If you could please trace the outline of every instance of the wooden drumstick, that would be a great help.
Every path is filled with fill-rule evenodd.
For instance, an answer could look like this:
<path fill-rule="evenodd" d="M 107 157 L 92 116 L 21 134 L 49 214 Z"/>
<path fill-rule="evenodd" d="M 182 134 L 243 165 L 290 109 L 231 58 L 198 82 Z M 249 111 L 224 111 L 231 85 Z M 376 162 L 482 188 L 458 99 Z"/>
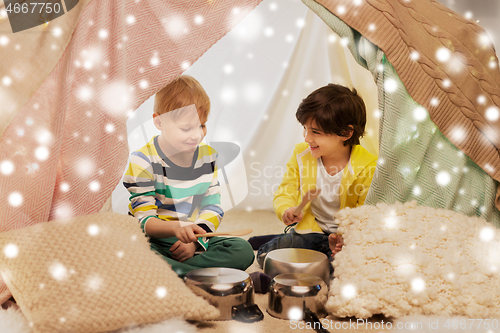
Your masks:
<path fill-rule="evenodd" d="M 224 236 L 243 236 L 249 234 L 254 230 L 250 228 L 247 229 L 237 230 L 233 231 L 221 232 L 208 233 L 204 234 L 195 234 L 195 237 L 205 237 Z"/>
<path fill-rule="evenodd" d="M 321 191 L 321 189 L 319 189 L 315 188 L 308 191 L 304 194 L 301 203 L 296 208 L 293 212 L 294 217 L 295 216 L 298 216 L 304 208 L 307 203 L 311 201 L 319 195 Z"/>

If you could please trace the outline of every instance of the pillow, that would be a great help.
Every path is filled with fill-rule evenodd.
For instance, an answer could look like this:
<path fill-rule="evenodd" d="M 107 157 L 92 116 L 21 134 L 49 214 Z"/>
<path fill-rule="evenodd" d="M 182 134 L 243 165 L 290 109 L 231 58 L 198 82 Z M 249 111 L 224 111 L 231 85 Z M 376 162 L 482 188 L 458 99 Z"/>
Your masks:
<path fill-rule="evenodd" d="M 48 222 L 17 230 L 0 233 L 0 271 L 9 289 L 35 332 L 102 332 L 133 325 L 155 322 L 175 317 L 196 320 L 215 319 L 219 314 L 218 310 L 200 297 L 195 296 L 165 261 L 151 250 L 149 244 L 136 219 L 115 213 L 101 213 L 65 220 Z"/>
<path fill-rule="evenodd" d="M 335 278 L 332 282 L 326 307 L 328 312 L 338 317 L 354 316 L 362 319 L 378 314 L 396 318 L 407 315 L 461 315 L 473 318 L 500 317 L 500 279 L 498 273 L 500 266 L 500 238 L 494 226 L 482 219 L 447 210 L 419 206 L 414 202 L 403 204 L 399 203 L 392 205 L 382 204 L 342 210 L 335 216 L 340 225 L 339 232 L 344 234 L 345 248 L 336 255 L 333 265 Z"/>

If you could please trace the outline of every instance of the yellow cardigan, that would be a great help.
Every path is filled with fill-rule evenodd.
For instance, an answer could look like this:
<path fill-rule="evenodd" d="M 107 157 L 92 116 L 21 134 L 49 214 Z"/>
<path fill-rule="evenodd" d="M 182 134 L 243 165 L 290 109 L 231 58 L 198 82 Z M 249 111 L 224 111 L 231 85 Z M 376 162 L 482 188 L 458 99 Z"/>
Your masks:
<path fill-rule="evenodd" d="M 281 183 L 274 195 L 273 206 L 278 217 L 281 221 L 284 213 L 288 208 L 299 205 L 303 195 L 309 190 L 316 187 L 317 169 L 317 159 L 310 154 L 310 149 L 307 143 L 303 142 L 296 145 L 293 154 L 287 163 L 286 170 Z M 377 157 L 369 152 L 360 145 L 354 145 L 351 150 L 351 154 L 349 162 L 344 169 L 339 189 L 340 201 L 340 209 L 347 207 L 353 208 L 363 205 L 375 171 L 377 161 Z M 294 229 L 299 233 L 323 232 L 315 220 L 310 208 L 310 202 L 304 208 L 303 218 Z"/>

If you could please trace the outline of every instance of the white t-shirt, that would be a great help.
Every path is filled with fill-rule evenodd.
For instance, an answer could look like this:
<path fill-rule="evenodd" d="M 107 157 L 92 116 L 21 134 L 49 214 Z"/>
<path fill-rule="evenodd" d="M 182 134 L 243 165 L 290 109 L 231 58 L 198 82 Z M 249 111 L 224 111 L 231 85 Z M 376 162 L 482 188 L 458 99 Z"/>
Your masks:
<path fill-rule="evenodd" d="M 332 176 L 328 174 L 322 162 L 322 158 L 318 158 L 317 182 L 316 183 L 317 188 L 321 189 L 320 195 L 311 202 L 311 208 L 313 215 L 314 215 L 319 226 L 323 231 L 329 234 L 337 231 L 338 226 L 335 222 L 334 218 L 334 214 L 338 212 L 340 208 L 340 201 L 339 188 L 343 173 L 343 169 L 334 175 Z"/>

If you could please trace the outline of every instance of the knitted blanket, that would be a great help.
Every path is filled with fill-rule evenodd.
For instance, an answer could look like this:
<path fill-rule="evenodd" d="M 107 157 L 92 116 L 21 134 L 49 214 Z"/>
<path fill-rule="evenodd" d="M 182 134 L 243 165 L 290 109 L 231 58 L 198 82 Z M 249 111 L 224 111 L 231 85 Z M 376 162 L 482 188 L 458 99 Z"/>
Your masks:
<path fill-rule="evenodd" d="M 497 191 L 497 183 L 468 156 L 458 149 L 440 130 L 428 116 L 432 113 L 415 101 L 398 75 L 397 71 L 387 59 L 383 51 L 322 6 L 310 0 L 302 0 L 315 12 L 338 34 L 348 41 L 348 46 L 357 62 L 371 72 L 378 87 L 379 108 L 381 112 L 380 125 L 379 160 L 366 203 L 372 205 L 382 202 L 390 204 L 415 200 L 420 205 L 453 210 L 472 216 L 482 217 L 500 227 L 500 212 L 495 206 L 495 199 Z"/>
<path fill-rule="evenodd" d="M 140 1 L 92 0 L 74 17 L 77 22 L 68 45 L 46 78 L 26 102 L 26 94 L 10 95 L 9 104 L 15 114 L 0 140 L 1 185 L 0 196 L 0 232 L 23 227 L 54 219 L 95 213 L 100 209 L 120 180 L 129 154 L 126 133 L 126 119 L 139 105 L 180 74 L 252 10 L 261 0 L 187 1 L 146 0 Z M 9 40 L 15 40 L 25 52 L 34 49 L 41 54 L 53 45 L 50 39 L 39 38 L 37 44 L 31 44 L 30 34 L 8 36 Z M 0 304 L 11 296 L 4 283 L 0 280 Z M 12 44 L 9 57 L 15 57 L 17 51 Z M 12 77 L 12 87 L 16 87 L 19 78 Z"/>
<path fill-rule="evenodd" d="M 3 84 L 0 88 L 0 133 L 0 137 L 22 106 L 26 104 L 32 95 L 40 86 L 54 68 L 68 45 L 81 13 L 90 0 L 77 0 L 77 5 L 64 15 L 60 16 L 47 24 L 40 25 L 19 33 L 5 33 L 11 31 L 10 19 L 8 19 L 4 1 L 0 0 L 0 28 L 1 34 L 0 47 L 0 73 L 2 73 L 2 79 L 6 79 L 8 84 Z M 36 8 L 31 7 L 32 11 L 40 10 L 40 6 Z"/>
<path fill-rule="evenodd" d="M 434 0 L 405 1 L 401 0 L 319 0 L 315 1 L 383 51 L 388 60 L 395 70 L 412 99 L 425 108 L 428 112 L 431 120 L 450 142 L 467 155 L 493 179 L 500 182 L 500 123 L 499 119 L 500 95 L 500 74 L 497 55 L 484 30 L 474 22 L 463 17 Z M 496 206 L 500 209 L 500 188 L 496 188 Z"/>

